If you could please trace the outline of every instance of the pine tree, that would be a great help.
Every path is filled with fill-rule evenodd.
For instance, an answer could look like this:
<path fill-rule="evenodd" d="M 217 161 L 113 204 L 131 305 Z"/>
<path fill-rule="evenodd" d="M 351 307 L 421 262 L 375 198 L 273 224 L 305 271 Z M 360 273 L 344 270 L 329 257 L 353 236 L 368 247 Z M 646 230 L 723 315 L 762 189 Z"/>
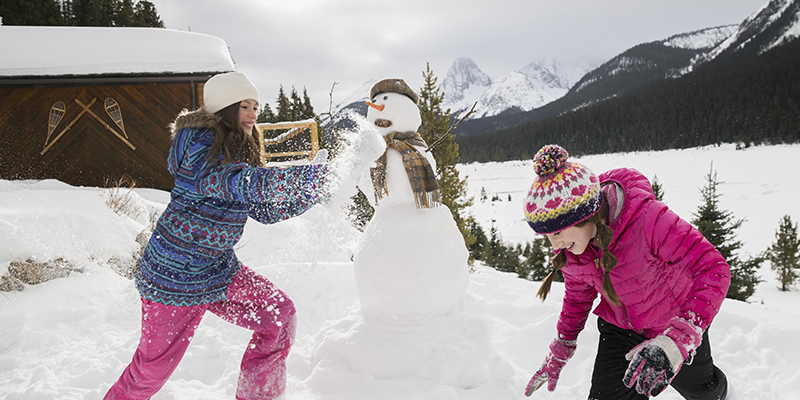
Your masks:
<path fill-rule="evenodd" d="M 59 6 L 55 0 L 2 0 L 0 3 L 0 16 L 4 25 L 39 26 L 55 26 L 64 25 L 64 21 L 61 14 Z"/>
<path fill-rule="evenodd" d="M 115 12 L 116 14 L 118 0 L 94 0 L 94 23 L 96 26 L 107 27 L 111 27 L 115 26 Z"/>
<path fill-rule="evenodd" d="M 99 3 L 94 0 L 72 0 L 72 4 L 71 6 L 73 14 L 71 19 L 73 26 L 100 26 L 101 13 Z"/>
<path fill-rule="evenodd" d="M 61 14 L 64 25 L 71 26 L 75 26 L 74 15 L 74 9 L 73 0 L 61 0 L 60 10 Z"/>
<path fill-rule="evenodd" d="M 314 108 L 308 95 L 306 87 L 304 87 L 303 91 L 303 95 L 302 110 L 299 116 L 302 120 L 314 119 L 317 124 L 317 128 L 321 127 L 321 120 L 319 116 L 314 112 Z M 321 129 L 318 129 L 318 144 L 321 149 L 328 147 L 326 139 L 324 133 Z"/>
<path fill-rule="evenodd" d="M 506 246 L 497 231 L 496 227 L 492 224 L 488 244 L 484 249 L 482 256 L 482 261 L 488 266 L 503 272 L 511 272 L 516 273 L 522 277 L 523 272 L 521 266 L 520 258 L 522 250 L 518 248 Z"/>
<path fill-rule="evenodd" d="M 754 294 L 757 285 L 762 281 L 757 273 L 765 260 L 765 256 L 762 254 L 750 258 L 744 261 L 737 260 L 736 264 L 731 265 L 731 283 L 726 297 L 728 298 L 745 301 Z"/>
<path fill-rule="evenodd" d="M 24 25 L 56 25 L 79 26 L 126 27 L 152 27 L 165 28 L 154 4 L 149 1 L 143 0 L 136 2 L 132 0 L 60 0 L 57 5 L 53 0 L 44 0 L 46 2 L 53 2 L 60 15 L 58 22 L 30 23 Z M 29 4 L 42 4 L 43 0 L 26 0 Z M 49 5 L 41 8 L 49 10 Z"/>
<path fill-rule="evenodd" d="M 469 215 L 466 219 L 466 225 L 473 237 L 475 237 L 475 241 L 467 247 L 470 253 L 470 259 L 482 260 L 482 256 L 484 251 L 488 245 L 489 241 L 484 230 L 478 223 L 473 216 Z"/>
<path fill-rule="evenodd" d="M 299 95 L 294 86 L 293 85 L 290 93 L 291 111 L 292 109 L 291 116 L 291 121 L 297 121 L 305 118 L 300 117 L 303 113 L 303 103 L 299 96 Z"/>
<path fill-rule="evenodd" d="M 258 115 L 257 119 L 257 123 L 273 123 L 277 122 L 277 116 L 273 112 L 269 104 L 265 102 Z"/>
<path fill-rule="evenodd" d="M 292 104 L 288 97 L 286 96 L 282 85 L 279 88 L 279 92 L 278 97 L 276 101 L 276 111 L 277 122 L 293 121 L 292 110 Z"/>
<path fill-rule="evenodd" d="M 317 118 L 317 116 L 312 105 L 306 89 L 304 86 L 303 93 L 303 98 L 301 111 L 300 116 L 301 119 L 308 119 Z"/>
<path fill-rule="evenodd" d="M 114 26 L 121 27 L 135 27 L 135 17 L 134 4 L 133 0 L 120 0 L 116 6 L 114 21 Z"/>
<path fill-rule="evenodd" d="M 432 151 L 436 164 L 437 181 L 440 187 L 442 198 L 442 203 L 449 208 L 467 246 L 468 247 L 476 241 L 466 224 L 462 212 L 473 203 L 473 198 L 466 197 L 467 181 L 460 179 L 456 166 L 459 162 L 458 144 L 454 141 L 454 135 L 447 135 Z M 450 122 L 450 110 L 443 111 L 441 105 L 444 98 L 437 85 L 437 80 L 427 63 L 426 69 L 423 73 L 424 82 L 420 92 L 420 113 L 422 122 L 419 131 L 420 135 L 429 146 L 442 137 L 448 130 Z"/>
<path fill-rule="evenodd" d="M 139 0 L 135 6 L 134 11 L 134 20 L 137 27 L 146 27 L 165 28 L 164 24 L 157 12 L 155 5 L 151 2 L 146 0 Z"/>
<path fill-rule="evenodd" d="M 656 200 L 664 202 L 663 201 L 664 193 L 663 188 L 656 175 L 653 180 L 651 184 L 651 186 L 656 198 Z"/>
<path fill-rule="evenodd" d="M 531 242 L 527 243 L 522 255 L 524 260 L 518 273 L 521 278 L 534 281 L 542 281 L 550 272 L 552 268 L 548 257 L 550 245 L 544 237 L 538 237 Z"/>
<path fill-rule="evenodd" d="M 738 258 L 738 252 L 743 245 L 741 241 L 736 240 L 737 231 L 745 219 L 734 220 L 732 212 L 719 209 L 719 199 L 721 195 L 717 193 L 717 187 L 719 183 L 712 164 L 711 170 L 706 176 L 707 185 L 700 189 L 703 203 L 694 214 L 694 218 L 691 222 L 720 253 L 727 262 L 731 270 L 731 283 L 726 297 L 744 301 L 754 293 L 755 287 L 761 280 L 757 274 L 758 269 L 764 258 L 759 256 L 743 261 Z"/>
<path fill-rule="evenodd" d="M 788 291 L 790 286 L 797 282 L 800 272 L 800 239 L 798 239 L 798 225 L 794 223 L 789 215 L 784 215 L 776 232 L 776 240 L 768 250 L 767 257 L 771 263 L 771 268 L 776 271 L 778 275 L 778 279 L 781 284 L 781 291 Z"/>

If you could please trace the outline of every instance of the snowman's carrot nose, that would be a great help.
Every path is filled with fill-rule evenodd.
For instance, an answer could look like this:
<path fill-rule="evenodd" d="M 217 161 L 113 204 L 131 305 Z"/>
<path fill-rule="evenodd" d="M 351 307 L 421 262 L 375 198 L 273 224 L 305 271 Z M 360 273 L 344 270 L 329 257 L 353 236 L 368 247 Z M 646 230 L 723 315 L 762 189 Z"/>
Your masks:
<path fill-rule="evenodd" d="M 366 103 L 367 105 L 376 109 L 379 111 L 383 111 L 383 110 L 385 107 L 385 105 L 378 105 L 367 101 Z"/>

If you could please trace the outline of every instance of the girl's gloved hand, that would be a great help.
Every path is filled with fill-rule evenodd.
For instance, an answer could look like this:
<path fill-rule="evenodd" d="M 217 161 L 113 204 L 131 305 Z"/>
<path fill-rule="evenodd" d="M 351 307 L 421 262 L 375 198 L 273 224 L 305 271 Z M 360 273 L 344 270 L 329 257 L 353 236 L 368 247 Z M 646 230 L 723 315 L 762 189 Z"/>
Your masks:
<path fill-rule="evenodd" d="M 550 353 L 546 358 L 539 370 L 533 375 L 528 384 L 525 391 L 525 395 L 529 396 L 546 382 L 548 382 L 548 391 L 554 391 L 562 369 L 568 360 L 574 355 L 577 345 L 575 340 L 568 341 L 557 338 L 550 343 Z"/>
<path fill-rule="evenodd" d="M 670 383 L 679 370 L 684 361 L 682 354 L 673 340 L 667 336 L 661 335 L 653 339 L 647 340 L 634 348 L 625 356 L 630 362 L 622 382 L 629 388 L 635 387 L 636 392 L 651 397 L 660 394 Z"/>
<path fill-rule="evenodd" d="M 635 386 L 637 392 L 651 397 L 659 394 L 667 387 L 678 373 L 685 360 L 691 360 L 696 348 L 701 346 L 703 331 L 690 320 L 679 317 L 675 317 L 668 322 L 666 330 L 660 335 L 644 342 L 635 347 L 626 355 L 626 359 L 631 361 L 622 382 L 630 388 Z"/>

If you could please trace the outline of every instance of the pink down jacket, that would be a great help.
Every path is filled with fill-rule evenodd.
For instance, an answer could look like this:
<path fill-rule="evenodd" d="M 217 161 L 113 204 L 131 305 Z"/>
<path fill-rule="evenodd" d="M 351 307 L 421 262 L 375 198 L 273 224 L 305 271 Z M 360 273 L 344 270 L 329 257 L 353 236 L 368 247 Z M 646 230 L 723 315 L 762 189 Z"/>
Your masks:
<path fill-rule="evenodd" d="M 608 224 L 615 234 L 609 248 L 619 261 L 609 275 L 621 302 L 622 306 L 614 306 L 602 294 L 603 269 L 594 262 L 602 257 L 602 250 L 591 244 L 582 255 L 567 254 L 567 264 L 562 268 L 566 291 L 557 328 L 560 338 L 574 341 L 585 325 L 594 300 L 601 293 L 601 301 L 594 311 L 597 316 L 621 328 L 635 331 L 650 339 L 664 332 L 672 318 L 678 317 L 690 322 L 699 329 L 706 330 L 719 310 L 730 283 L 730 268 L 720 253 L 691 225 L 676 215 L 663 203 L 656 200 L 649 182 L 640 172 L 632 169 L 614 169 L 599 175 L 601 183 L 615 182 L 624 189 L 624 201 L 619 216 Z"/>

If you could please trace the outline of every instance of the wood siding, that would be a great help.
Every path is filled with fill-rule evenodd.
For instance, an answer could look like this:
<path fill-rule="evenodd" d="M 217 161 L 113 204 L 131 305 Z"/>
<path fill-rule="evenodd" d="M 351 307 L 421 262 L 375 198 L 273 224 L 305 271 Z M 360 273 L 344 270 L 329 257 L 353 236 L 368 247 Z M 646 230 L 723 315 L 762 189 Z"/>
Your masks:
<path fill-rule="evenodd" d="M 191 109 L 193 104 L 200 104 L 197 98 L 192 99 L 192 82 L 181 83 L 127 84 L 99 86 L 0 88 L 0 179 L 56 179 L 75 186 L 105 186 L 105 181 L 114 181 L 126 175 L 134 180 L 138 186 L 170 190 L 174 181 L 167 170 L 166 161 L 171 141 L 168 126 L 183 108 Z M 59 100 L 64 102 L 66 111 L 49 138 L 50 143 L 84 110 L 74 99 L 86 105 L 96 98 L 95 102 L 90 108 L 103 122 L 86 112 L 42 155 L 47 137 L 51 106 Z M 107 113 L 104 104 L 107 97 L 113 98 L 120 106 L 127 139 L 136 149 L 131 148 L 105 127 L 107 126 L 122 134 L 122 130 Z"/>

